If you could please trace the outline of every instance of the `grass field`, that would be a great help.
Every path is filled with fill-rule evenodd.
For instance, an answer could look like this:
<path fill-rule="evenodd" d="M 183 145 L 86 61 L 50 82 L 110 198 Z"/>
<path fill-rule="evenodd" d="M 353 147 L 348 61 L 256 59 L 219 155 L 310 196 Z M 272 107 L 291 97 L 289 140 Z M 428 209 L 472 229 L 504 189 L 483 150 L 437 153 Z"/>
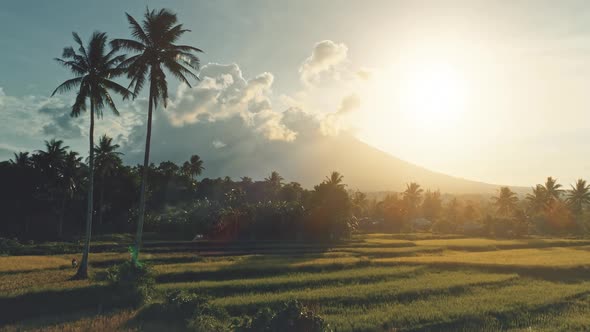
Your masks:
<path fill-rule="evenodd" d="M 297 299 L 319 313 L 336 331 L 499 331 L 590 331 L 590 241 L 567 239 L 536 239 L 502 240 L 435 236 L 430 234 L 367 234 L 330 246 L 320 246 L 309 243 L 230 243 L 210 242 L 194 243 L 160 241 L 147 246 L 142 259 L 155 268 L 157 284 L 156 302 L 167 290 L 188 289 L 210 296 L 213 304 L 224 308 L 233 316 L 252 314 L 261 306 L 273 306 L 291 299 Z M 71 331 L 160 329 L 165 327 L 143 326 L 135 317 L 139 311 L 112 303 L 104 278 L 105 271 L 110 266 L 128 259 L 128 253 L 112 251 L 91 254 L 93 279 L 88 281 L 69 281 L 74 271 L 69 267 L 72 254 L 39 256 L 0 256 L 0 331 L 31 330 Z"/>

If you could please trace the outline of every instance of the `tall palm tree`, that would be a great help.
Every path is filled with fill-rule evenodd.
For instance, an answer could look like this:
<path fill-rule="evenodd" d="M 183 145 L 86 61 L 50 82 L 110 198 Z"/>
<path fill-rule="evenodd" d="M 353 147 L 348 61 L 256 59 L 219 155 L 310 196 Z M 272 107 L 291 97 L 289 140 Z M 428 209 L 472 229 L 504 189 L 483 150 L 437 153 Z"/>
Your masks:
<path fill-rule="evenodd" d="M 103 222 L 104 206 L 105 177 L 113 174 L 113 172 L 116 168 L 122 165 L 122 161 L 120 157 L 123 153 L 116 151 L 120 146 L 117 144 L 113 144 L 112 138 L 105 135 L 100 137 L 99 142 L 95 147 L 96 161 L 96 172 L 100 179 L 100 184 L 99 205 L 98 209 L 99 213 L 98 223 L 100 226 Z"/>
<path fill-rule="evenodd" d="M 549 197 L 545 186 L 539 184 L 535 186 L 537 187 L 532 188 L 532 193 L 526 195 L 526 199 L 528 202 L 528 206 L 530 210 L 534 213 L 539 213 L 543 211 L 547 208 L 549 201 Z"/>
<path fill-rule="evenodd" d="M 545 187 L 548 197 L 549 200 L 559 200 L 561 196 L 561 195 L 564 191 L 561 184 L 557 183 L 557 179 L 553 179 L 552 177 L 548 177 L 545 184 Z"/>
<path fill-rule="evenodd" d="M 498 214 L 506 217 L 511 216 L 511 214 L 515 212 L 517 208 L 518 198 L 514 192 L 508 187 L 501 187 L 498 197 L 493 197 L 494 203 L 496 205 Z"/>
<path fill-rule="evenodd" d="M 136 242 L 133 260 L 137 262 L 141 244 L 145 211 L 146 196 L 145 192 L 147 183 L 150 149 L 153 108 L 157 108 L 158 102 L 162 102 L 165 108 L 167 106 L 168 88 L 164 68 L 168 70 L 172 75 L 190 87 L 190 83 L 186 76 L 198 80 L 198 76 L 190 70 L 199 70 L 199 59 L 194 53 L 203 51 L 191 46 L 174 44 L 188 30 L 183 28 L 183 24 L 177 24 L 177 15 L 166 9 L 162 9 L 158 11 L 146 9 L 143 22 L 139 24 L 132 16 L 126 13 L 133 39 L 117 39 L 112 41 L 113 47 L 125 49 L 137 53 L 124 62 L 135 94 L 136 96 L 143 87 L 147 77 L 149 81 L 149 88 L 147 130 L 143 172 L 140 193 L 139 216 L 137 227 Z"/>
<path fill-rule="evenodd" d="M 120 65 L 125 59 L 125 55 L 116 55 L 116 49 L 107 50 L 107 34 L 99 32 L 94 32 L 85 48 L 77 33 L 73 33 L 74 40 L 78 46 L 77 52 L 73 47 L 65 47 L 61 58 L 54 59 L 71 71 L 75 77 L 64 82 L 53 91 L 52 96 L 58 93 L 64 93 L 76 88 L 79 89 L 70 115 L 78 118 L 86 109 L 87 100 L 90 105 L 89 156 L 89 177 L 85 244 L 83 257 L 76 276 L 78 278 L 88 278 L 88 258 L 90 242 L 93 210 L 94 164 L 94 128 L 95 116 L 99 118 L 103 115 L 102 111 L 105 106 L 109 107 L 115 115 L 119 114 L 109 90 L 119 94 L 125 99 L 132 93 L 128 90 L 110 79 L 123 75 L 125 71 Z"/>
<path fill-rule="evenodd" d="M 339 188 L 343 188 L 345 185 L 341 182 L 343 182 L 343 175 L 336 171 L 333 171 L 328 178 L 327 176 L 325 182 L 325 183 Z"/>
<path fill-rule="evenodd" d="M 572 189 L 567 192 L 567 196 L 566 201 L 574 213 L 576 215 L 580 215 L 583 210 L 583 206 L 590 203 L 590 185 L 588 185 L 586 181 L 582 179 L 578 179 L 575 185 L 571 185 Z"/>
<path fill-rule="evenodd" d="M 191 155 L 190 161 L 186 161 L 183 165 L 182 168 L 182 172 L 187 176 L 194 180 L 195 178 L 196 177 L 200 175 L 205 169 L 203 166 L 203 162 L 201 158 L 197 155 L 193 155 L 192 157 Z"/>

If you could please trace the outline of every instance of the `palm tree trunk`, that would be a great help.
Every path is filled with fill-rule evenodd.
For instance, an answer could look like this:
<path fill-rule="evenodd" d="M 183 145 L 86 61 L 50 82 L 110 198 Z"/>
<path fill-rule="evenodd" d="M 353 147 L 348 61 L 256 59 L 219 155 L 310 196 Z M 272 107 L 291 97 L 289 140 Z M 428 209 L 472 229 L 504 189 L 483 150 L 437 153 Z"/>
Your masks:
<path fill-rule="evenodd" d="M 67 195 L 68 194 L 64 193 L 61 204 L 60 214 L 58 222 L 58 229 L 57 231 L 58 239 L 61 239 L 63 234 L 63 219 L 64 221 L 66 203 Z"/>
<path fill-rule="evenodd" d="M 84 279 L 88 278 L 88 260 L 90 244 L 93 212 L 93 198 L 94 176 L 94 143 L 93 139 L 94 129 L 94 104 L 91 98 L 90 107 L 90 119 L 89 142 L 89 182 L 87 204 L 86 232 L 85 243 L 82 260 L 78 270 L 74 278 Z"/>
<path fill-rule="evenodd" d="M 149 157 L 150 152 L 151 132 L 152 122 L 153 100 L 153 88 L 150 86 L 148 117 L 147 125 L 146 142 L 144 159 L 142 180 L 140 190 L 140 195 L 139 216 L 138 220 L 136 236 L 135 251 L 132 258 L 136 263 L 138 261 L 141 246 L 142 238 L 143 227 L 145 215 L 146 195 L 146 187 L 148 179 Z"/>
<path fill-rule="evenodd" d="M 104 195 L 105 179 L 104 174 L 101 178 L 101 185 L 99 203 L 99 215 L 98 224 L 101 225 L 103 224 L 103 220 L 104 200 Z"/>

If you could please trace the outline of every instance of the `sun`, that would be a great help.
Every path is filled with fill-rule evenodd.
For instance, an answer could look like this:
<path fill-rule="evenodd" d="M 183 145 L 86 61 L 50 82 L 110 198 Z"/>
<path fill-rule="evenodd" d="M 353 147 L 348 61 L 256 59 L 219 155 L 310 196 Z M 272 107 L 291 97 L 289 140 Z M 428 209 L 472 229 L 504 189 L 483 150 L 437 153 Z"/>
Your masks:
<path fill-rule="evenodd" d="M 405 70 L 400 78 L 400 90 L 398 94 L 400 111 L 417 125 L 422 125 L 431 128 L 435 126 L 447 126 L 457 121 L 464 109 L 467 97 L 467 88 L 459 72 L 453 66 L 443 63 L 429 63 L 411 66 Z"/>
<path fill-rule="evenodd" d="M 436 131 L 450 128 L 458 123 L 465 111 L 468 100 L 470 96 L 468 86 L 464 77 L 458 68 L 442 61 L 416 61 L 412 63 L 405 63 L 384 70 L 375 82 L 371 107 L 374 111 L 371 115 L 376 122 L 403 123 L 417 131 Z M 376 123 L 372 127 L 380 126 Z"/>

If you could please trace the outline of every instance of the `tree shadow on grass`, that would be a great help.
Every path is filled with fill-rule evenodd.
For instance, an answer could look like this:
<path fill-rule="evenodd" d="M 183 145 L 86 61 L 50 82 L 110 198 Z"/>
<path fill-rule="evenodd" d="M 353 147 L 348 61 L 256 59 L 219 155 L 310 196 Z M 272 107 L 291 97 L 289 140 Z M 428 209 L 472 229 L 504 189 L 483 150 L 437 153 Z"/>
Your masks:
<path fill-rule="evenodd" d="M 590 292 L 582 292 L 557 302 L 540 305 L 532 307 L 519 309 L 511 308 L 507 310 L 495 312 L 491 312 L 481 316 L 467 316 L 459 317 L 451 321 L 433 323 L 416 329 L 408 329 L 408 331 L 446 331 L 502 331 L 514 328 L 531 328 L 531 321 L 536 317 L 540 317 L 541 321 L 546 320 L 547 315 L 558 315 L 567 310 L 580 305 L 577 301 L 587 302 Z"/>
<path fill-rule="evenodd" d="M 539 279 L 552 282 L 573 284 L 587 281 L 590 274 L 590 266 L 557 267 L 547 266 L 523 266 L 511 265 L 489 264 L 460 263 L 452 262 L 446 262 L 412 263 L 404 262 L 399 265 L 426 265 L 432 267 L 448 270 L 466 270 L 464 269 L 495 273 L 515 273 L 523 277 L 528 277 L 534 279 Z"/>
<path fill-rule="evenodd" d="M 314 272 L 331 271 L 364 266 L 370 263 L 359 260 L 348 263 L 335 261 L 322 264 L 298 265 L 297 264 L 311 261 L 320 258 L 329 258 L 317 253 L 311 254 L 296 255 L 283 253 L 283 254 L 245 256 L 233 262 L 233 264 L 215 269 L 189 270 L 186 271 L 161 274 L 156 277 L 157 283 L 198 281 L 207 280 L 225 280 L 251 278 L 271 276 L 294 272 Z"/>
<path fill-rule="evenodd" d="M 85 311 L 92 312 L 94 315 L 103 311 L 130 306 L 129 300 L 115 294 L 109 286 L 105 285 L 93 285 L 88 287 L 71 289 L 39 291 L 11 297 L 0 297 L 0 325 L 18 322 L 30 318 L 49 315 L 62 315 L 66 313 Z"/>

